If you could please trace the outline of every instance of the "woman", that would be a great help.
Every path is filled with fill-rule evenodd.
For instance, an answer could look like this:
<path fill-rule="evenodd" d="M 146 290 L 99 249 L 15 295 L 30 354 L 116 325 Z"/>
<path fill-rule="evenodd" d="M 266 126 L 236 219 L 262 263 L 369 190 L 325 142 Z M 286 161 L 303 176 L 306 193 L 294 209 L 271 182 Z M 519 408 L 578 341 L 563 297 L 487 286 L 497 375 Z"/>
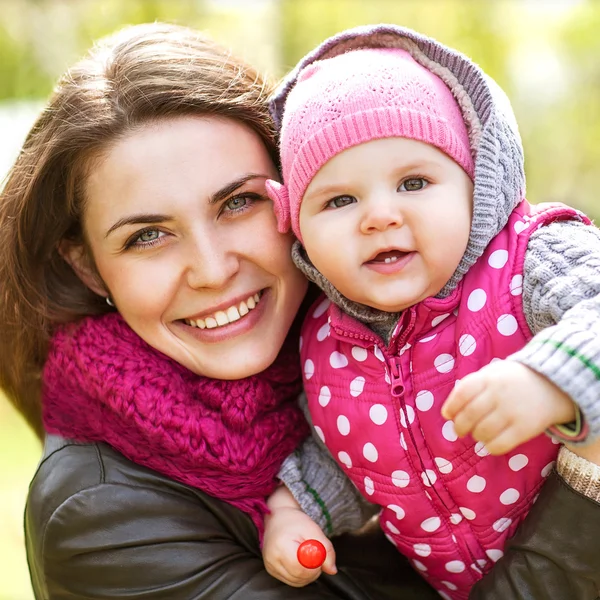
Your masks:
<path fill-rule="evenodd" d="M 90 57 L 67 74 L 29 136 L 3 191 L 0 213 L 0 261 L 1 301 L 0 383 L 35 429 L 42 435 L 41 384 L 43 379 L 44 427 L 49 430 L 43 459 L 31 485 L 26 512 L 27 552 L 37 598 L 401 598 L 438 597 L 397 556 L 375 531 L 339 538 L 336 545 L 338 576 L 322 576 L 307 588 L 293 589 L 269 577 L 262 564 L 259 535 L 279 464 L 307 433 L 292 400 L 298 390 L 293 322 L 306 292 L 306 284 L 291 265 L 289 237 L 278 235 L 263 181 L 276 174 L 274 132 L 264 104 L 268 90 L 257 74 L 190 30 L 153 24 L 132 28 L 99 46 Z M 589 509 L 589 502 L 568 491 L 569 515 Z M 569 532 L 558 520 L 557 531 Z M 516 555 L 530 556 L 526 547 Z"/>

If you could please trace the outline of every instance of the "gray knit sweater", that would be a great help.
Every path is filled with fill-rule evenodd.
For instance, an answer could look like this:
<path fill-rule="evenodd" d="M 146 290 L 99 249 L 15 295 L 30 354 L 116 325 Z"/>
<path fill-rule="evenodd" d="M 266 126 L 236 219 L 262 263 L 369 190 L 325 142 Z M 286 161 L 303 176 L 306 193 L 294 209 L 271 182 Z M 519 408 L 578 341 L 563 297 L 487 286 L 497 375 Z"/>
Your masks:
<path fill-rule="evenodd" d="M 531 235 L 525 258 L 523 290 L 523 310 L 534 337 L 523 349 L 508 358 L 522 363 L 544 375 L 574 399 L 589 427 L 588 440 L 600 437 L 600 231 L 581 222 L 560 221 L 537 230 Z M 300 71 L 313 61 L 361 47 L 404 47 L 419 62 L 442 78 L 455 95 L 468 128 L 475 164 L 473 219 L 467 249 L 455 273 L 440 292 L 439 297 L 448 296 L 491 241 L 504 226 L 511 212 L 524 196 L 525 183 L 521 142 L 509 102 L 496 84 L 465 56 L 413 31 L 389 25 L 352 29 L 328 40 L 302 60 L 279 89 L 272 101 L 272 113 L 279 124 L 286 98 Z M 305 511 L 330 535 L 359 527 L 373 512 L 318 440 L 311 439 L 284 463 L 279 474 Z M 344 298 L 312 265 L 300 245 L 296 243 L 293 254 L 296 265 L 344 310 L 365 323 L 385 339 L 397 321 L 398 315 L 374 310 Z"/>

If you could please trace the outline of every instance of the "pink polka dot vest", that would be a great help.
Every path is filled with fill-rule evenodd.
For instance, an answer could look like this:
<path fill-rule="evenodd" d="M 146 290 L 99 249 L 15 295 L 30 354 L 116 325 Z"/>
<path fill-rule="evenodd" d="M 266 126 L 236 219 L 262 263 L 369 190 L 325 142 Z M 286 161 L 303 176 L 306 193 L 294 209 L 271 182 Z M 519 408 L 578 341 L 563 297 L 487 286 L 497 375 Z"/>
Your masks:
<path fill-rule="evenodd" d="M 305 386 L 315 430 L 365 498 L 383 507 L 380 522 L 387 536 L 444 598 L 466 599 L 470 588 L 502 554 L 506 540 L 511 537 L 528 511 L 553 464 L 559 447 L 544 434 L 504 456 L 492 456 L 470 436 L 458 440 L 452 422 L 443 420 L 439 410 L 457 380 L 496 359 L 502 359 L 523 347 L 532 336 L 524 317 L 521 299 L 525 250 L 532 230 L 558 219 L 585 219 L 577 211 L 558 205 L 532 207 L 524 200 L 512 213 L 506 226 L 495 238 L 451 295 L 443 299 L 430 298 L 405 311 L 387 348 L 376 334 L 322 298 L 309 313 L 302 332 L 302 356 Z"/>

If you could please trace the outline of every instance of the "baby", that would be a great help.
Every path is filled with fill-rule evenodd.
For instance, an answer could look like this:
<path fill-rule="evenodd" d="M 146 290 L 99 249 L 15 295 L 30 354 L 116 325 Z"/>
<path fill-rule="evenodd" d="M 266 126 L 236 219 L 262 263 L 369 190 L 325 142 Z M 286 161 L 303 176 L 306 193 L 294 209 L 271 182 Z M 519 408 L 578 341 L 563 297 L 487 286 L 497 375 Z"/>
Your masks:
<path fill-rule="evenodd" d="M 314 430 L 364 497 L 381 507 L 380 523 L 389 538 L 444 598 L 465 599 L 474 583 L 502 556 L 504 545 L 527 513 L 556 458 L 558 440 L 589 441 L 600 433 L 599 379 L 600 340 L 588 324 L 600 322 L 598 233 L 583 214 L 562 204 L 531 206 L 524 197 L 523 157 L 519 137 L 506 97 L 468 58 L 410 30 L 390 26 L 352 32 L 325 43 L 299 66 L 273 106 L 284 115 L 281 126 L 282 183 L 268 182 L 281 232 L 291 228 L 298 240 L 294 248 L 294 261 L 329 297 L 318 302 L 304 324 L 301 350 L 308 407 Z M 297 509 L 267 523 L 264 554 L 278 555 L 274 575 L 297 586 L 312 580 L 310 571 L 297 577 L 297 558 L 285 541 L 315 537 L 326 543 L 328 538 Z"/>

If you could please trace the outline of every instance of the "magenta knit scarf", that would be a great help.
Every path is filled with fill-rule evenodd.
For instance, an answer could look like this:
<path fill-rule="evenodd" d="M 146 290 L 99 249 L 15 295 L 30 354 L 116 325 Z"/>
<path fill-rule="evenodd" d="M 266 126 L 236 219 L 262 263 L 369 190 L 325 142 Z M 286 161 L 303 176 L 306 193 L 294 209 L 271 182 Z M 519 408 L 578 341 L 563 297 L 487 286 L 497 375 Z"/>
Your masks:
<path fill-rule="evenodd" d="M 267 497 L 277 485 L 276 475 L 283 461 L 309 432 L 296 400 L 300 385 L 298 357 L 291 340 L 272 366 L 258 375 L 235 381 L 221 381 L 198 376 L 148 345 L 115 312 L 101 317 L 89 317 L 75 325 L 63 327 L 53 337 L 43 375 L 43 417 L 46 430 L 72 440 L 95 442 L 106 442 L 132 461 L 199 489 L 240 509 L 250 516 L 262 534 Z"/>

